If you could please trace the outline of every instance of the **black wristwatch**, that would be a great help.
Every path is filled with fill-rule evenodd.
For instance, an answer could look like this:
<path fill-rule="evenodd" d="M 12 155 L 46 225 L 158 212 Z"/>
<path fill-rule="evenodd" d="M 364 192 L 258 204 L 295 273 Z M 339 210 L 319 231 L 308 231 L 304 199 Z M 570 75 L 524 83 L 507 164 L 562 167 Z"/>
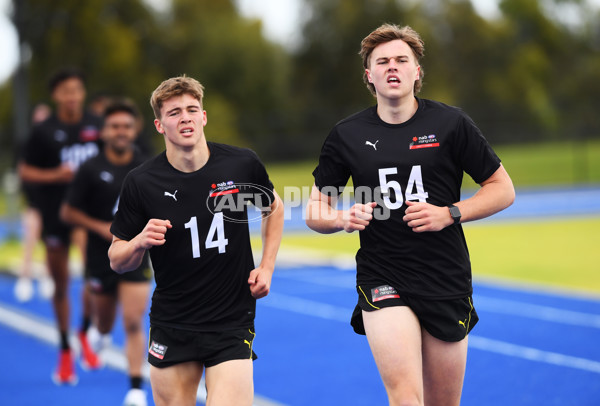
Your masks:
<path fill-rule="evenodd" d="M 461 213 L 458 207 L 455 206 L 451 204 L 452 205 L 448 205 L 448 206 L 450 213 L 451 216 L 454 221 L 454 224 L 456 224 L 460 223 L 461 217 Z"/>

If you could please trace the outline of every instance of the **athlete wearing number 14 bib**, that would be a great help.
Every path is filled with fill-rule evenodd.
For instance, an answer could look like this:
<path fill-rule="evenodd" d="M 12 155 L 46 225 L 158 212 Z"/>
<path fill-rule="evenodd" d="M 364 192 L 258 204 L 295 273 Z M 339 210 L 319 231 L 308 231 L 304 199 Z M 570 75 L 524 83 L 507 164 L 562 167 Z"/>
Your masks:
<path fill-rule="evenodd" d="M 151 102 L 155 116 L 154 126 L 164 137 L 166 147 L 164 152 L 130 172 L 123 185 L 118 208 L 111 230 L 114 236 L 109 252 L 112 269 L 119 273 L 128 272 L 138 266 L 145 252 L 149 251 L 155 275 L 156 287 L 152 297 L 148 357 L 153 396 L 157 406 L 175 404 L 196 405 L 196 395 L 202 374 L 206 371 L 206 385 L 211 403 L 220 404 L 251 405 L 253 397 L 253 345 L 256 300 L 268 294 L 283 227 L 282 204 L 259 157 L 250 150 L 206 141 L 203 130 L 207 123 L 207 113 L 202 109 L 203 86 L 194 79 L 183 76 L 166 80 L 152 93 Z M 259 265 L 255 266 L 251 250 L 248 221 L 261 220 L 263 243 L 263 254 Z M 249 202 L 262 212 L 257 219 L 249 217 L 246 209 Z"/>
<path fill-rule="evenodd" d="M 265 190 L 264 201 L 254 202 L 259 208 L 273 200 L 272 187 L 264 167 L 252 151 L 209 141 L 210 157 L 203 169 L 192 173 L 182 173 L 170 165 L 164 152 L 133 170 L 126 179 L 121 193 L 119 206 L 111 231 L 121 239 L 132 240 L 143 228 L 150 218 L 168 218 L 172 226 L 167 232 L 165 245 L 150 249 L 150 255 L 155 272 L 156 288 L 153 294 L 150 320 L 152 325 L 200 331 L 209 331 L 253 327 L 255 301 L 248 286 L 248 275 L 254 266 L 250 243 L 245 201 L 257 191 Z M 258 185 L 251 188 L 246 185 Z"/>

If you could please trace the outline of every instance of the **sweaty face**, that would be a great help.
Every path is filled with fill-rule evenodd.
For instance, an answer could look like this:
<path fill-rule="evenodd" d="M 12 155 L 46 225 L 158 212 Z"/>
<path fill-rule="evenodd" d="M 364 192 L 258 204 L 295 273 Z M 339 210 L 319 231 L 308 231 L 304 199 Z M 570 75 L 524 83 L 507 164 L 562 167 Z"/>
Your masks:
<path fill-rule="evenodd" d="M 414 96 L 414 82 L 419 79 L 420 69 L 413 52 L 407 43 L 401 40 L 395 40 L 378 45 L 373 51 L 369 60 L 369 67 L 366 71 L 368 79 L 374 86 L 377 92 L 377 97 L 394 99 Z"/>
<path fill-rule="evenodd" d="M 135 118 L 131 114 L 124 112 L 116 112 L 106 117 L 102 131 L 102 138 L 108 148 L 112 149 L 116 153 L 120 155 L 130 150 L 133 143 L 137 136 L 137 130 Z"/>
<path fill-rule="evenodd" d="M 52 93 L 52 98 L 56 104 L 58 109 L 70 113 L 76 113 L 82 111 L 86 93 L 83 82 L 78 78 L 73 77 L 60 82 L 55 88 Z"/>
<path fill-rule="evenodd" d="M 199 100 L 188 94 L 173 97 L 163 102 L 161 109 L 161 118 L 155 120 L 155 126 L 158 132 L 164 135 L 167 146 L 171 145 L 175 147 L 193 147 L 203 138 L 204 134 L 203 129 L 207 122 L 206 112 L 202 109 Z"/>

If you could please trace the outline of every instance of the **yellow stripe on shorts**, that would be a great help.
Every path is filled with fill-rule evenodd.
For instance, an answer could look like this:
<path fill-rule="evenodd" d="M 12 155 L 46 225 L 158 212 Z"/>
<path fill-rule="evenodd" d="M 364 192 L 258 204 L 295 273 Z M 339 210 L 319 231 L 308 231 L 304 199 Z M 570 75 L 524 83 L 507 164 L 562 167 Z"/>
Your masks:
<path fill-rule="evenodd" d="M 369 305 L 378 310 L 380 309 L 380 308 L 376 306 L 371 303 L 362 289 L 363 288 L 359 285 L 358 287 L 365 298 L 365 299 Z"/>

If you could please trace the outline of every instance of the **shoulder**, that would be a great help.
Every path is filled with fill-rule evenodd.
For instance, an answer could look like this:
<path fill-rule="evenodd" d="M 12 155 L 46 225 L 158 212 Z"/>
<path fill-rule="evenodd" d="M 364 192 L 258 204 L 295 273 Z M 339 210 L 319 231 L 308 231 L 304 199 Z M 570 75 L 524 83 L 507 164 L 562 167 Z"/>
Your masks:
<path fill-rule="evenodd" d="M 244 159 L 250 161 L 259 160 L 258 154 L 252 150 L 248 148 L 239 147 L 231 145 L 212 142 L 207 142 L 208 146 L 212 155 L 213 153 L 216 157 L 225 158 L 229 158 Z"/>
<path fill-rule="evenodd" d="M 336 123 L 329 133 L 325 141 L 325 144 L 337 143 L 343 139 L 350 139 L 354 137 L 359 136 L 367 131 L 373 131 L 373 127 L 376 127 L 379 123 L 376 111 L 376 106 L 372 106 L 363 110 L 353 114 L 343 119 Z"/>
<path fill-rule="evenodd" d="M 419 110 L 428 115 L 433 114 L 441 118 L 453 119 L 458 120 L 468 118 L 469 119 L 467 114 L 459 107 L 453 106 L 437 101 L 426 99 L 419 99 Z"/>
<path fill-rule="evenodd" d="M 169 167 L 165 151 L 163 151 L 157 155 L 147 160 L 141 162 L 134 168 L 128 173 L 127 177 L 130 181 L 137 179 L 143 179 L 147 176 L 153 176 L 154 171 L 158 170 L 160 171 L 164 169 L 165 167 Z"/>
<path fill-rule="evenodd" d="M 105 166 L 107 162 L 105 157 L 103 153 L 99 153 L 99 154 L 87 160 L 80 165 L 78 172 L 88 172 L 96 170 L 97 168 L 101 168 Z"/>
<path fill-rule="evenodd" d="M 339 128 L 350 127 L 358 123 L 365 122 L 371 122 L 376 116 L 376 106 L 371 106 L 363 110 L 355 113 L 341 120 L 335 124 L 334 129 Z"/>
<path fill-rule="evenodd" d="M 54 130 L 58 128 L 60 123 L 55 115 L 53 114 L 45 120 L 36 124 L 32 126 L 31 131 L 32 135 L 42 135 L 51 134 Z"/>

